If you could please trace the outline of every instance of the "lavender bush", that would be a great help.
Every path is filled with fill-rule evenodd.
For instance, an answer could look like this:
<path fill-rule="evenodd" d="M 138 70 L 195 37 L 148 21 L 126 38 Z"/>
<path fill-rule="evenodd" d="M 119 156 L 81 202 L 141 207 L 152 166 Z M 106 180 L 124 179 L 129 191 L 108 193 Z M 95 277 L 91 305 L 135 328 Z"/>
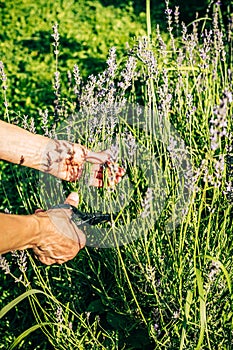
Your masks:
<path fill-rule="evenodd" d="M 118 63 L 116 48 L 110 48 L 105 70 L 84 80 L 77 65 L 68 73 L 71 95 L 69 99 L 62 96 L 61 84 L 62 74 L 59 70 L 59 32 L 56 24 L 53 33 L 56 64 L 54 79 L 55 103 L 54 114 L 50 116 L 47 108 L 40 112 L 44 134 L 57 138 L 66 136 L 69 140 L 84 143 L 89 147 L 99 149 L 108 142 L 109 135 L 115 137 L 115 143 L 111 145 L 112 157 L 126 167 L 134 192 L 134 201 L 128 208 L 129 220 L 140 212 L 144 222 L 138 229 L 142 234 L 128 244 L 106 249 L 87 247 L 72 261 L 62 266 L 43 267 L 29 254 L 14 253 L 10 258 L 1 257 L 0 261 L 3 273 L 12 276 L 17 283 L 22 283 L 27 291 L 37 289 L 44 293 L 44 300 L 39 294 L 27 295 L 37 324 L 17 338 L 3 341 L 12 348 L 19 344 L 23 345 L 27 336 L 39 327 L 47 337 L 49 343 L 56 349 L 214 349 L 231 349 L 233 344 L 232 312 L 232 197 L 232 84 L 231 28 L 224 28 L 221 22 L 221 7 L 219 3 L 213 4 L 213 18 L 196 19 L 189 27 L 179 23 L 179 8 L 171 9 L 166 1 L 166 13 L 168 21 L 168 33 L 162 34 L 159 28 L 150 36 L 140 37 L 129 47 L 124 60 Z M 166 230 L 167 222 L 175 217 L 178 191 L 177 186 L 178 177 L 170 156 L 180 145 L 175 138 L 170 138 L 167 147 L 138 128 L 130 130 L 125 127 L 120 129 L 111 113 L 113 106 L 120 109 L 132 102 L 138 113 L 153 111 L 157 115 L 158 126 L 166 126 L 172 123 L 186 145 L 192 168 L 186 175 L 191 196 L 178 224 Z M 158 218 L 153 210 L 153 194 L 145 176 L 136 167 L 125 164 L 119 147 L 121 139 L 133 160 L 139 144 L 148 150 L 150 162 L 155 155 L 167 179 L 166 203 Z M 19 176 L 17 188 L 27 211 L 44 203 L 43 193 L 40 189 L 34 194 L 26 189 Z M 87 133 L 79 133 L 79 139 L 74 138 L 72 128 L 81 121 L 76 116 L 86 117 Z M 109 191 L 99 190 L 99 196 L 111 206 L 115 199 L 115 189 Z M 6 111 L 8 116 L 6 92 L 6 76 L 1 63 L 1 73 Z M 79 183 L 63 184 L 64 192 L 81 189 Z M 87 210 L 94 203 L 88 203 L 83 195 L 81 206 Z M 25 127 L 34 132 L 33 121 L 25 120 Z M 152 226 L 147 219 L 151 211 L 156 219 Z M 18 265 L 16 272 L 12 271 L 12 258 Z M 4 313 L 3 323 L 8 316 Z M 102 123 L 102 115 L 107 116 Z"/>

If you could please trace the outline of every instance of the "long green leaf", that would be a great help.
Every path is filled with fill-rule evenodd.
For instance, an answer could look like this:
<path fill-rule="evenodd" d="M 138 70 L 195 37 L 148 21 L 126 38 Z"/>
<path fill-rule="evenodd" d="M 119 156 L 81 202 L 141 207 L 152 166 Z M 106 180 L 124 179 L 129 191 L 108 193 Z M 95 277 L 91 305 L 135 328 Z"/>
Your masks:
<path fill-rule="evenodd" d="M 203 342 L 206 324 L 206 309 L 205 296 L 203 287 L 203 283 L 201 273 L 202 272 L 198 269 L 196 269 L 196 273 L 198 289 L 200 302 L 200 333 L 198 343 L 196 349 L 197 350 L 199 350 L 200 349 Z"/>
<path fill-rule="evenodd" d="M 45 323 L 37 324 L 31 327 L 22 333 L 14 340 L 13 345 L 12 343 L 8 350 L 10 350 L 14 349 L 16 345 L 17 345 L 27 336 L 31 333 L 38 329 L 39 328 L 44 327 L 42 326 L 50 325 L 50 323 L 48 322 L 43 322 Z"/>
<path fill-rule="evenodd" d="M 190 290 L 188 290 L 186 299 L 185 308 L 185 320 L 183 325 L 181 338 L 180 345 L 180 350 L 182 350 L 184 346 L 186 331 L 186 329 L 188 321 L 190 311 L 190 307 L 192 302 L 193 292 Z"/>
<path fill-rule="evenodd" d="M 31 295 L 40 293 L 45 294 L 43 291 L 36 289 L 31 289 L 22 294 L 9 303 L 0 310 L 0 319 L 9 311 L 14 307 L 20 302 L 24 299 Z"/>

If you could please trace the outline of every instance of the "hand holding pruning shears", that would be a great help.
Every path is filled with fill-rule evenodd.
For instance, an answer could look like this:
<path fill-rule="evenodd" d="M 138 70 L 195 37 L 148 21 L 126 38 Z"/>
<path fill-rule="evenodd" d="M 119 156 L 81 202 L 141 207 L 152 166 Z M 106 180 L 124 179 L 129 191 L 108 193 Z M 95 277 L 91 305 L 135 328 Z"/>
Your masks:
<path fill-rule="evenodd" d="M 81 176 L 85 162 L 91 162 L 90 186 L 104 187 L 104 170 L 107 169 L 107 186 L 113 186 L 119 183 L 126 171 L 115 164 L 111 163 L 109 151 L 94 152 L 89 150 L 80 144 L 73 144 L 67 141 L 59 140 L 52 140 L 43 136 L 33 134 L 16 126 L 0 121 L 0 158 L 7 161 L 36 169 L 67 181 L 77 181 Z M 17 215 L 0 213 L 1 226 L 0 227 L 0 255 L 10 251 L 32 248 L 39 260 L 45 264 L 62 263 L 73 258 L 85 244 L 86 240 L 85 236 L 72 219 L 73 209 L 77 207 L 78 203 L 78 197 L 76 193 L 72 193 L 66 199 L 65 204 L 52 208 L 47 211 L 38 208 L 33 215 Z M 78 214 L 82 221 L 88 220 L 91 224 L 95 224 L 103 220 L 108 220 L 107 216 L 98 217 L 80 212 Z"/>

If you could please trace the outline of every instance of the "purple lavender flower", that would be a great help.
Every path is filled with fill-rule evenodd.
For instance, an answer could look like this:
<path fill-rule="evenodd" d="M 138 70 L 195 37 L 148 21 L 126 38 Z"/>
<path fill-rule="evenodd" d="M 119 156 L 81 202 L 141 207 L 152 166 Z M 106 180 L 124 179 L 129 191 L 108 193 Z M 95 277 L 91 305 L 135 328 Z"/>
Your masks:
<path fill-rule="evenodd" d="M 12 253 L 11 253 L 13 257 L 15 257 L 19 268 L 21 272 L 25 272 L 27 269 L 27 256 L 25 251 L 24 250 L 22 251 L 12 251 Z"/>
<path fill-rule="evenodd" d="M 2 61 L 0 61 L 0 77 L 2 81 L 2 88 L 3 90 L 7 90 L 7 83 L 6 85 L 7 79 L 7 75 L 5 74 L 4 65 Z"/>
<path fill-rule="evenodd" d="M 214 107 L 213 114 L 213 116 L 210 121 L 210 131 L 211 149 L 212 151 L 216 151 L 220 146 L 221 142 L 221 138 L 222 138 L 227 135 L 227 128 L 228 124 L 227 119 L 227 113 L 228 105 L 232 100 L 232 96 L 231 92 L 225 91 L 219 105 Z"/>
<path fill-rule="evenodd" d="M 141 205 L 142 205 L 143 210 L 141 214 L 142 219 L 143 218 L 146 218 L 150 213 L 150 209 L 152 204 L 153 198 L 153 190 L 152 188 L 148 188 L 146 192 L 145 198 L 143 200 Z"/>
<path fill-rule="evenodd" d="M 0 257 L 0 267 L 4 272 L 5 274 L 9 274 L 10 272 L 10 267 L 8 262 L 5 257 L 4 258 L 1 254 Z"/>

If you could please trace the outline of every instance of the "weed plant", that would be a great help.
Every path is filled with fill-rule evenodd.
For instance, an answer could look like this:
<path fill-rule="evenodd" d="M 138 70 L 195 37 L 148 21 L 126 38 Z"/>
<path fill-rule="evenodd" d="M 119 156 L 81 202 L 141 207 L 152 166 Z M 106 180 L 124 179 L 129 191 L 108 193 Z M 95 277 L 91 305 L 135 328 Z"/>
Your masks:
<path fill-rule="evenodd" d="M 172 11 L 166 2 L 167 34 L 161 34 L 158 26 L 156 33 L 151 31 L 149 5 L 147 15 L 148 36 L 137 39 L 128 49 L 123 59 L 118 62 L 115 48 L 110 49 L 104 72 L 83 79 L 76 64 L 70 77 L 69 94 L 64 96 L 61 87 L 62 72 L 59 68 L 59 55 L 60 47 L 58 27 L 54 25 L 53 32 L 56 67 L 54 78 L 55 104 L 54 112 L 47 106 L 40 111 L 41 129 L 45 135 L 60 138 L 65 136 L 71 140 L 74 136 L 69 128 L 80 125 L 78 117 L 85 116 L 85 134 L 77 128 L 75 136 L 89 147 L 99 149 L 106 145 L 109 135 L 124 141 L 124 146 L 133 154 L 136 142 L 147 150 L 150 162 L 156 156 L 167 180 L 165 191 L 167 202 L 159 216 L 155 211 L 144 168 L 140 169 L 133 163 L 129 164 L 112 148 L 112 153 L 127 169 L 127 174 L 133 187 L 132 205 L 127 208 L 129 215 L 122 216 L 125 224 L 134 215 L 144 214 L 143 223 L 136 228 L 140 236 L 126 244 L 104 249 L 90 246 L 81 251 L 75 259 L 61 266 L 43 266 L 34 259 L 29 252 L 17 252 L 1 257 L 2 276 L 3 284 L 16 282 L 22 293 L 15 299 L 11 298 L 11 291 L 3 289 L 1 317 L 2 337 L 1 348 L 41 348 L 33 342 L 33 333 L 39 329 L 47 336 L 47 343 L 57 349 L 232 349 L 233 344 L 232 281 L 233 276 L 232 263 L 233 250 L 232 241 L 232 173 L 232 122 L 232 27 L 225 28 L 221 20 L 221 8 L 218 2 L 213 5 L 213 17 L 196 20 L 187 27 L 179 21 L 179 10 Z M 177 197 L 177 173 L 171 161 L 171 155 L 177 147 L 176 140 L 170 139 L 167 147 L 135 126 L 133 130 L 114 124 L 114 117 L 101 122 L 100 107 L 103 114 L 114 106 L 123 108 L 130 104 L 142 109 L 141 117 L 154 112 L 162 126 L 172 123 L 186 145 L 193 171 L 187 174 L 189 191 L 188 203 L 178 223 L 167 229 L 169 218 L 174 219 Z M 40 182 L 34 180 L 35 172 L 22 169 L 15 171 L 15 184 L 25 210 L 31 214 L 36 207 L 46 205 L 42 188 L 37 188 Z M 113 207 L 121 189 L 121 185 L 109 192 L 105 188 L 97 191 L 104 206 Z M 72 190 L 80 190 L 82 198 L 81 205 L 85 210 L 95 209 L 78 183 L 68 184 L 63 182 L 63 191 L 68 194 Z M 25 331 L 19 334 L 12 326 L 13 310 L 20 314 L 29 302 L 28 317 L 23 316 Z M 10 114 L 7 106 L 5 66 L 1 65 L 6 120 Z M 25 119 L 24 127 L 34 132 L 34 124 Z"/>

